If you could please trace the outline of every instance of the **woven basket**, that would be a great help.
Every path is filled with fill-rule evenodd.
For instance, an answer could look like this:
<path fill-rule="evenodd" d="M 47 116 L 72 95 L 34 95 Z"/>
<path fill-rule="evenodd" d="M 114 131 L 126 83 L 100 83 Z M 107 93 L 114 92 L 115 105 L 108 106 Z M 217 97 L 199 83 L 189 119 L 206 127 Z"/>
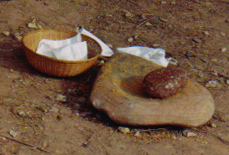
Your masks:
<path fill-rule="evenodd" d="M 70 38 L 76 35 L 78 33 L 73 31 L 51 30 L 36 30 L 38 31 L 33 31 L 28 33 L 23 37 L 22 42 L 27 59 L 30 64 L 36 69 L 44 73 L 55 76 L 62 77 L 69 77 L 78 75 L 87 71 L 88 70 L 95 64 L 101 53 L 101 48 L 99 44 L 94 40 L 86 35 L 82 35 L 82 39 L 83 41 L 87 41 L 88 49 L 88 58 L 87 60 L 77 61 L 70 61 L 60 60 L 42 55 L 35 52 L 39 43 L 41 39 L 45 39 L 60 40 Z"/>

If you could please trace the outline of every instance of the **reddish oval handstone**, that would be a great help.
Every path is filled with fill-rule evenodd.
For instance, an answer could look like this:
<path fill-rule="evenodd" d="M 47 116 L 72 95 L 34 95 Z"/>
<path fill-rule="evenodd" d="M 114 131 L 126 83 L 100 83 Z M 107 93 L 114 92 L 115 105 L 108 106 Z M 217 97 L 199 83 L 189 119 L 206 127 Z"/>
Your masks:
<path fill-rule="evenodd" d="M 178 68 L 174 66 L 168 66 L 170 67 L 157 69 L 147 74 L 143 82 L 143 92 L 152 97 L 165 98 L 169 96 L 175 95 L 177 93 L 183 88 L 187 85 L 187 81 L 188 81 L 185 71 L 180 68 Z"/>

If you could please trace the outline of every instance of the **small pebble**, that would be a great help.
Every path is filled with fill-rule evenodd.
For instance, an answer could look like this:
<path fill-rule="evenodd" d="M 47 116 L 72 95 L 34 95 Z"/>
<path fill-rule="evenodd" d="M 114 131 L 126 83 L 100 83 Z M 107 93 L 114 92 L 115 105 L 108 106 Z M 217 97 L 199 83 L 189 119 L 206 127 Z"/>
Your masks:
<path fill-rule="evenodd" d="M 27 114 L 23 111 L 19 111 L 18 114 L 18 115 L 22 116 L 22 117 L 26 115 Z"/>
<path fill-rule="evenodd" d="M 203 41 L 200 39 L 195 37 L 194 39 L 193 37 L 193 41 L 197 43 L 201 43 Z"/>
<path fill-rule="evenodd" d="M 175 5 L 176 3 L 176 1 L 172 1 L 171 4 Z"/>
<path fill-rule="evenodd" d="M 164 22 L 168 22 L 168 19 L 164 18 L 160 18 L 161 21 Z"/>
<path fill-rule="evenodd" d="M 17 40 L 18 41 L 20 42 L 22 40 L 22 36 L 18 35 L 16 36 L 14 36 Z"/>
<path fill-rule="evenodd" d="M 126 12 L 125 16 L 128 17 L 134 16 L 131 14 L 133 13 L 128 12 Z"/>
<path fill-rule="evenodd" d="M 206 87 L 217 88 L 221 88 L 222 86 L 215 80 L 210 80 L 206 85 Z"/>
<path fill-rule="evenodd" d="M 130 133 L 130 129 L 127 127 L 118 127 L 118 130 L 123 133 L 126 134 Z"/>
<path fill-rule="evenodd" d="M 80 97 L 78 100 L 79 102 L 84 103 L 86 100 L 86 98 L 84 97 Z"/>
<path fill-rule="evenodd" d="M 222 49 L 221 47 L 221 52 L 226 52 L 227 50 L 226 46 L 225 48 L 224 46 Z"/>
<path fill-rule="evenodd" d="M 52 112 L 58 113 L 59 109 L 58 111 L 58 108 L 53 106 L 49 111 Z"/>
<path fill-rule="evenodd" d="M 11 74 L 13 72 L 15 71 L 12 69 L 9 70 Z"/>
<path fill-rule="evenodd" d="M 111 44 L 107 44 L 108 47 L 113 48 L 113 45 Z"/>
<path fill-rule="evenodd" d="M 215 128 L 217 127 L 216 124 L 212 123 L 211 122 L 210 127 Z"/>
<path fill-rule="evenodd" d="M 9 134 L 13 137 L 16 137 L 18 133 L 13 130 L 10 130 Z"/>
<path fill-rule="evenodd" d="M 44 147 L 47 147 L 48 145 L 48 141 L 46 140 L 45 139 L 42 143 L 43 148 Z"/>
<path fill-rule="evenodd" d="M 160 46 L 161 45 L 156 43 L 152 45 L 154 46 L 152 47 L 156 47 L 155 48 Z"/>
<path fill-rule="evenodd" d="M 187 137 L 193 137 L 197 136 L 197 134 L 193 132 L 186 130 L 184 130 L 183 133 L 184 136 Z"/>
<path fill-rule="evenodd" d="M 225 37 L 226 35 L 226 33 L 224 32 L 220 32 L 221 36 Z"/>
<path fill-rule="evenodd" d="M 146 22 L 145 25 L 147 26 L 151 26 L 152 24 L 150 22 Z"/>
<path fill-rule="evenodd" d="M 209 31 L 203 31 L 203 34 L 207 36 L 211 35 L 210 34 Z"/>
<path fill-rule="evenodd" d="M 161 1 L 161 4 L 167 4 L 167 2 L 165 1 Z"/>
<path fill-rule="evenodd" d="M 133 42 L 134 39 L 131 37 L 132 38 L 128 38 L 128 42 Z"/>
<path fill-rule="evenodd" d="M 59 94 L 58 94 L 56 98 L 57 101 L 66 102 L 67 101 L 67 97 L 65 95 Z"/>
<path fill-rule="evenodd" d="M 10 35 L 10 32 L 8 31 L 4 31 L 1 33 L 7 37 L 11 36 Z"/>
<path fill-rule="evenodd" d="M 134 135 L 134 136 L 139 137 L 140 136 L 140 132 L 138 130 Z"/>
<path fill-rule="evenodd" d="M 229 85 L 229 79 L 226 80 L 227 85 Z"/>

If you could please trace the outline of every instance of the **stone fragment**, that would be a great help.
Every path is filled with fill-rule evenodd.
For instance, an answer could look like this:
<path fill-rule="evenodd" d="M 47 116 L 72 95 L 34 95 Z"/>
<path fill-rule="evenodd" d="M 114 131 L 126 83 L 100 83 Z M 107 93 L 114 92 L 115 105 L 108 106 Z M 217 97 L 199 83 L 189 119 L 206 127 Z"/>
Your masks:
<path fill-rule="evenodd" d="M 197 43 L 202 43 L 202 40 L 196 37 L 192 39 L 194 40 L 193 41 Z"/>
<path fill-rule="evenodd" d="M 58 111 L 59 111 L 57 107 L 54 106 L 48 111 L 58 113 Z"/>
<path fill-rule="evenodd" d="M 139 131 L 137 131 L 134 135 L 134 136 L 139 137 L 141 135 Z"/>
<path fill-rule="evenodd" d="M 128 17 L 128 18 L 133 16 L 132 13 L 128 12 L 126 12 L 125 16 Z"/>
<path fill-rule="evenodd" d="M 56 98 L 57 101 L 66 102 L 67 101 L 67 97 L 65 95 L 59 94 L 58 94 Z"/>
<path fill-rule="evenodd" d="M 187 137 L 196 137 L 198 135 L 196 133 L 186 130 L 184 130 L 183 133 L 184 136 Z"/>
<path fill-rule="evenodd" d="M 188 80 L 187 86 L 175 95 L 169 97 L 165 99 L 153 98 L 147 96 L 143 93 L 142 84 L 145 76 L 150 72 L 156 69 L 162 68 L 163 67 L 140 57 L 129 54 L 122 53 L 115 53 L 102 67 L 94 83 L 90 98 L 92 105 L 97 109 L 106 113 L 112 120 L 121 125 L 142 126 L 169 125 L 188 127 L 195 127 L 206 123 L 213 115 L 215 107 L 213 98 L 207 89 L 198 83 Z"/>
<path fill-rule="evenodd" d="M 152 45 L 154 46 L 153 47 L 157 48 L 158 47 L 161 45 L 156 43 Z"/>
<path fill-rule="evenodd" d="M 77 100 L 82 103 L 86 102 L 86 98 L 85 97 L 81 97 Z"/>
<path fill-rule="evenodd" d="M 210 127 L 215 128 L 217 127 L 216 124 L 212 123 L 211 122 Z"/>
<path fill-rule="evenodd" d="M 209 31 L 203 31 L 203 34 L 207 36 L 211 35 L 210 34 Z"/>
<path fill-rule="evenodd" d="M 118 127 L 118 130 L 123 133 L 126 134 L 130 133 L 130 129 L 127 127 L 120 127 L 122 126 Z"/>
<path fill-rule="evenodd" d="M 146 22 L 145 25 L 147 26 L 151 26 L 152 24 L 150 22 Z"/>
<path fill-rule="evenodd" d="M 226 35 L 226 33 L 224 32 L 220 32 L 221 36 L 225 37 Z"/>
<path fill-rule="evenodd" d="M 222 49 L 221 47 L 221 52 L 226 52 L 227 50 L 226 46 L 225 48 L 224 46 Z"/>
<path fill-rule="evenodd" d="M 131 38 L 128 38 L 128 42 L 133 42 L 134 38 L 133 40 L 133 37 L 129 37 Z"/>
<path fill-rule="evenodd" d="M 206 85 L 206 87 L 217 88 L 221 88 L 223 86 L 220 84 L 215 80 L 210 80 Z"/>
<path fill-rule="evenodd" d="M 16 131 L 12 130 L 11 129 L 9 133 L 12 137 L 16 137 L 18 133 Z"/>
<path fill-rule="evenodd" d="M 143 92 L 152 97 L 165 98 L 169 96 L 177 94 L 179 91 L 187 85 L 187 81 L 188 81 L 185 71 L 181 69 L 171 65 L 170 67 L 157 69 L 147 74 L 143 82 Z"/>
<path fill-rule="evenodd" d="M 227 85 L 229 85 L 229 79 L 226 80 Z"/>
<path fill-rule="evenodd" d="M 163 22 L 168 22 L 168 19 L 160 17 L 162 18 L 159 19 Z"/>
<path fill-rule="evenodd" d="M 165 1 L 161 1 L 161 4 L 167 4 L 167 2 Z"/>
<path fill-rule="evenodd" d="M 7 37 L 11 36 L 10 35 L 10 32 L 8 31 L 4 31 L 1 33 Z"/>

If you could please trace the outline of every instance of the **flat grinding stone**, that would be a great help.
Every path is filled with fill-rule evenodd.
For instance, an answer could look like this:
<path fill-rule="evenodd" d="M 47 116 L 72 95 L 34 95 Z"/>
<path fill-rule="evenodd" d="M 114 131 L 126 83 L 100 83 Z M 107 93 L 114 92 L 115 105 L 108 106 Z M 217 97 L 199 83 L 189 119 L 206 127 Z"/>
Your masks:
<path fill-rule="evenodd" d="M 97 109 L 106 113 L 115 122 L 123 125 L 140 126 L 171 125 L 187 127 L 195 127 L 206 123 L 213 115 L 215 107 L 213 98 L 207 89 L 199 84 L 190 80 L 188 80 L 187 86 L 178 93 L 165 99 L 151 98 L 145 95 L 142 90 L 142 83 L 146 75 L 151 71 L 163 67 L 140 57 L 128 54 L 115 54 L 101 69 L 94 84 L 90 98 L 93 106 Z"/>

